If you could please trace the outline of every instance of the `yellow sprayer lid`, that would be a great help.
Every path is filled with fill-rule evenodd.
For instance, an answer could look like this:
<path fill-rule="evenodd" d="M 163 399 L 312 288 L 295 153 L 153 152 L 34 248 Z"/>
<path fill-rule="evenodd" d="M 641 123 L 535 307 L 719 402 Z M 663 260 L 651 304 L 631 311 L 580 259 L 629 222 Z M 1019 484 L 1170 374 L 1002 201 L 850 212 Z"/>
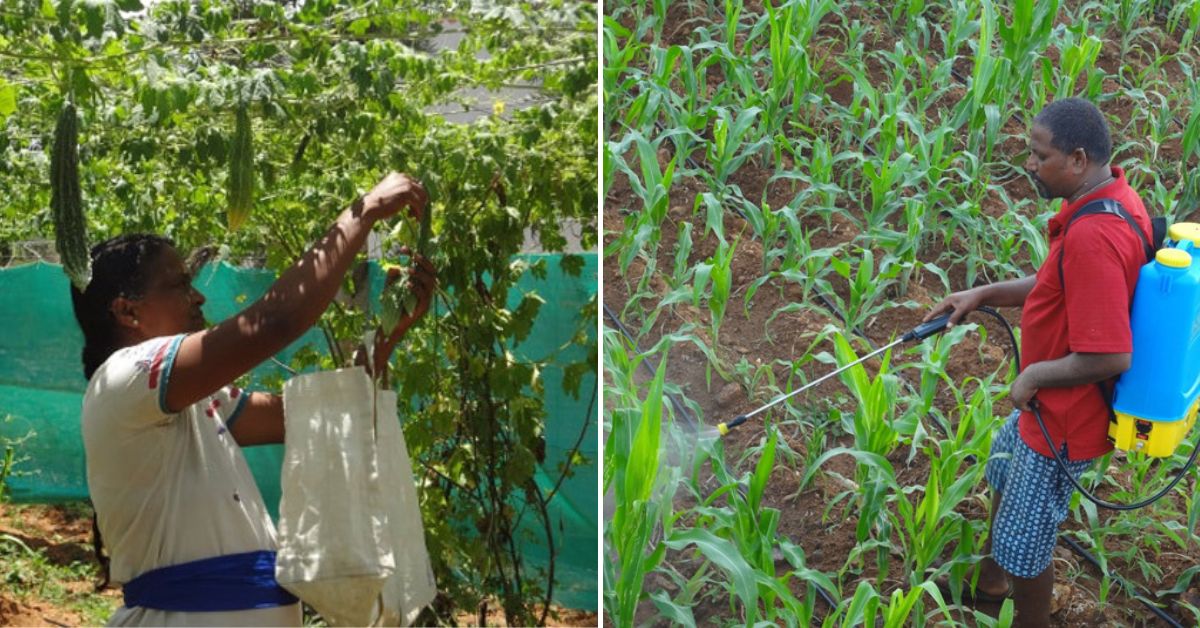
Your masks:
<path fill-rule="evenodd" d="M 1195 247 L 1200 247 L 1200 223 L 1184 222 L 1172 224 L 1168 230 L 1167 237 L 1176 242 L 1191 241 Z"/>
<path fill-rule="evenodd" d="M 1191 255 L 1181 249 L 1166 248 L 1159 250 L 1156 254 L 1156 262 L 1172 268 L 1185 268 L 1191 265 Z"/>

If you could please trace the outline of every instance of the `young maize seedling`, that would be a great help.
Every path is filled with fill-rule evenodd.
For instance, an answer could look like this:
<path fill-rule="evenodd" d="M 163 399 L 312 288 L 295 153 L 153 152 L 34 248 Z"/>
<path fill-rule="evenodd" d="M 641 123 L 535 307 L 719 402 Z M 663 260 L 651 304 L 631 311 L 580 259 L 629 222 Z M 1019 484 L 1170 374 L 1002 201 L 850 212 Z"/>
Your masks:
<path fill-rule="evenodd" d="M 893 256 L 887 255 L 881 260 L 876 274 L 874 253 L 869 249 L 860 249 L 860 258 L 856 268 L 852 269 L 851 263 L 834 256 L 830 260 L 830 264 L 834 271 L 848 282 L 849 298 L 845 299 L 835 293 L 832 297 L 844 317 L 847 330 L 856 330 L 877 314 L 887 309 L 898 306 L 912 308 L 917 306 L 912 302 L 897 304 L 891 303 L 886 297 L 887 290 L 893 285 L 905 265 Z"/>
<path fill-rule="evenodd" d="M 1198 30 L 1200 30 L 1200 0 L 1185 0 L 1187 1 L 1174 3 L 1169 15 L 1168 30 L 1173 33 L 1177 30 L 1182 22 L 1186 20 L 1187 26 L 1180 38 L 1181 49 L 1189 49 L 1194 41 Z"/>
<path fill-rule="evenodd" d="M 721 242 L 712 256 L 695 267 L 693 286 L 693 305 L 698 306 L 701 297 L 710 283 L 712 287 L 708 297 L 708 305 L 711 315 L 711 331 L 715 344 L 718 340 L 719 327 L 724 316 L 732 285 L 732 263 L 738 240 L 730 244 Z"/>
<path fill-rule="evenodd" d="M 1076 83 L 1080 74 L 1094 68 L 1101 49 L 1101 41 L 1088 31 L 1087 20 L 1066 29 L 1060 37 L 1058 46 L 1062 52 L 1059 65 L 1061 69 L 1055 93 L 1055 100 L 1076 95 Z M 1097 94 L 1103 80 L 1103 74 L 1099 72 L 1088 72 L 1086 97 L 1093 97 Z M 1044 78 L 1042 83 L 1047 83 Z"/>
<path fill-rule="evenodd" d="M 1050 44 L 1059 7 L 1059 0 L 1014 0 L 1007 3 L 1013 13 L 1011 26 L 996 13 L 996 28 L 1002 45 L 1001 54 L 1012 63 L 1013 73 L 1009 77 L 1011 93 L 1022 93 L 1028 96 L 1033 83 L 1033 68 L 1038 59 Z M 997 11 L 992 4 L 985 0 L 983 10 L 990 12 Z M 985 41 L 981 36 L 980 45 L 985 45 Z M 999 99 L 991 102 L 1004 102 Z"/>
<path fill-rule="evenodd" d="M 736 171 L 749 159 L 771 143 L 771 137 L 759 135 L 755 140 L 755 125 L 762 110 L 756 106 L 741 110 L 735 117 L 728 108 L 721 107 L 716 110 L 717 118 L 714 124 L 713 141 L 708 145 L 707 158 L 713 172 L 712 177 L 716 184 L 723 187 L 729 176 Z"/>
<path fill-rule="evenodd" d="M 675 160 L 671 160 L 664 169 L 660 169 L 657 150 L 664 138 L 660 136 L 652 143 L 636 131 L 630 133 L 626 138 L 612 148 L 614 166 L 626 175 L 636 197 L 642 201 L 642 210 L 629 216 L 614 248 L 620 253 L 618 258 L 622 273 L 626 273 L 634 258 L 645 251 L 650 258 L 656 254 L 661 235 L 661 224 L 667 215 L 670 189 L 674 178 Z M 640 165 L 640 177 L 620 156 L 627 148 L 631 142 L 634 146 Z"/>
<path fill-rule="evenodd" d="M 810 54 L 810 42 L 825 15 L 832 11 L 834 3 L 830 0 L 784 2 L 778 9 L 771 0 L 766 3 L 768 14 L 766 18 L 769 26 L 770 83 L 764 99 L 766 114 L 766 135 L 772 136 L 782 129 L 786 119 L 793 119 L 801 106 L 813 91 L 812 86 L 821 84 L 820 63 L 814 64 Z M 782 113 L 783 105 L 790 97 L 792 106 L 791 115 L 785 117 Z"/>

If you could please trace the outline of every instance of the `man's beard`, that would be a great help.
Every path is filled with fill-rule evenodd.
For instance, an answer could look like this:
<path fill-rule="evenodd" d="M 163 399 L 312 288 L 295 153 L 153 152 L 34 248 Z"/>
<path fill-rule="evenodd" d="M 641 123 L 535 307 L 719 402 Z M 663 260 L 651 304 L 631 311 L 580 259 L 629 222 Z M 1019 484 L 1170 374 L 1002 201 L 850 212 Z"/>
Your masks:
<path fill-rule="evenodd" d="M 1031 175 L 1035 189 L 1041 199 L 1051 200 L 1053 197 L 1050 191 L 1043 181 L 1036 175 Z"/>

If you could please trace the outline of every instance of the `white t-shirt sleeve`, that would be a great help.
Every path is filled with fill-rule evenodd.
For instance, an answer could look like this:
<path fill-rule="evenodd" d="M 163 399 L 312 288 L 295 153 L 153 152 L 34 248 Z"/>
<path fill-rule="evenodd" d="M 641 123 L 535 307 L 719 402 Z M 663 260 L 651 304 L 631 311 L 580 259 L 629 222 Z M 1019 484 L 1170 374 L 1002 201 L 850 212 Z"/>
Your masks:
<path fill-rule="evenodd" d="M 205 414 L 209 417 L 222 421 L 226 430 L 230 429 L 243 411 L 251 393 L 234 386 L 224 386 L 205 400 Z"/>
<path fill-rule="evenodd" d="M 184 334 L 151 339 L 134 346 L 122 349 L 112 355 L 97 372 L 92 387 L 97 394 L 93 398 L 107 406 L 105 414 L 109 416 L 118 416 L 133 422 L 158 422 L 174 414 L 166 409 L 166 395 L 176 354 Z"/>

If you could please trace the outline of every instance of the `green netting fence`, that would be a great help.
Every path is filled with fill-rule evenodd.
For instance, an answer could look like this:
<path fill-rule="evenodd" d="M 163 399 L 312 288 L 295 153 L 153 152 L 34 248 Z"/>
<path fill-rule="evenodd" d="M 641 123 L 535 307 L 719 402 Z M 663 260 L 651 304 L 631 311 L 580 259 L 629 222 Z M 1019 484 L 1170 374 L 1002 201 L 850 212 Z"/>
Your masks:
<path fill-rule="evenodd" d="M 19 440 L 17 474 L 8 481 L 9 498 L 18 502 L 51 503 L 88 499 L 85 463 L 80 427 L 80 411 L 85 383 L 79 358 L 83 340 L 72 312 L 67 279 L 60 266 L 41 262 L 0 270 L 0 319 L 6 328 L 0 335 L 0 442 Z M 562 391 L 563 367 L 586 357 L 578 348 L 557 354 L 556 361 L 544 370 L 546 459 L 535 478 L 546 493 L 554 487 L 558 469 L 586 428 L 579 452 L 589 461 L 563 483 L 548 507 L 555 531 L 555 602 L 569 608 L 597 610 L 598 466 L 595 376 L 586 376 L 577 399 Z M 510 296 L 514 308 L 523 292 L 536 292 L 546 300 L 529 338 L 513 350 L 519 356 L 539 360 L 556 353 L 578 330 L 582 307 L 596 294 L 598 270 L 596 254 L 583 254 L 584 270 L 577 278 L 562 272 L 559 254 L 525 255 L 527 259 L 546 258 L 546 276 L 539 278 L 528 272 Z M 270 271 L 235 267 L 223 262 L 206 266 L 194 283 L 207 300 L 203 309 L 208 320 L 219 321 L 232 315 L 263 294 L 276 277 Z M 245 448 L 244 452 L 273 517 L 277 517 L 283 448 L 278 445 Z M 545 567 L 550 557 L 544 537 L 531 522 L 529 534 L 522 534 L 522 553 L 533 567 Z M 325 337 L 315 328 L 275 357 L 284 364 L 305 345 L 324 352 Z M 286 374 L 281 367 L 268 361 L 250 375 L 256 382 Z M 382 285 L 382 273 L 372 266 L 372 295 L 378 295 Z M 588 325 L 589 333 L 595 341 L 595 325 Z"/>

